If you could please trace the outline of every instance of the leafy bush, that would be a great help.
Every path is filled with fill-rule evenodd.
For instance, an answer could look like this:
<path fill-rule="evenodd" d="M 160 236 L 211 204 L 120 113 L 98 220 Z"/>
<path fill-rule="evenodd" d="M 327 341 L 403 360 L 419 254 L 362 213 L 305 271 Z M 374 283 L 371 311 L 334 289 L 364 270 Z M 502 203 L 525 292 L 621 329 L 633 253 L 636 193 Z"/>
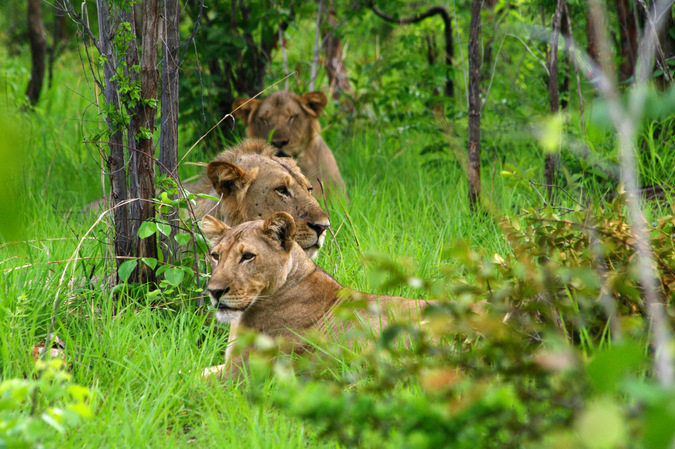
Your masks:
<path fill-rule="evenodd" d="M 29 448 L 58 447 L 58 437 L 83 419 L 93 416 L 89 403 L 93 393 L 90 389 L 71 383 L 71 376 L 64 369 L 64 362 L 60 359 L 52 359 L 45 362 L 40 360 L 36 361 L 36 368 L 40 375 L 38 379 L 11 379 L 3 381 L 0 385 L 0 448 Z"/>
<path fill-rule="evenodd" d="M 289 374 L 288 358 L 273 359 L 268 351 L 258 351 L 250 366 L 255 379 L 274 371 L 279 385 L 271 392 L 274 404 L 292 414 L 316 423 L 322 431 L 349 446 L 430 448 L 448 446 L 466 448 L 567 446 L 597 448 L 628 447 L 657 449 L 671 447 L 675 432 L 674 388 L 655 384 L 650 378 L 647 328 L 640 284 L 635 275 L 634 238 L 624 216 L 623 198 L 619 197 L 603 210 L 573 210 L 564 219 L 551 208 L 529 210 L 500 222 L 509 245 L 508 255 L 486 254 L 461 243 L 446 253 L 458 266 L 448 267 L 443 279 L 420 282 L 389 261 L 381 261 L 377 269 L 387 275 L 386 284 L 420 284 L 439 300 L 425 310 L 425 321 L 420 327 L 404 323 L 393 324 L 378 337 L 360 332 L 357 339 L 366 346 L 362 353 L 341 344 L 320 345 L 318 350 L 293 361 L 298 378 Z M 675 231 L 675 217 L 667 214 L 650 226 L 660 291 L 669 302 L 673 300 L 675 253 L 672 236 Z M 607 316 L 619 317 L 612 324 Z"/>

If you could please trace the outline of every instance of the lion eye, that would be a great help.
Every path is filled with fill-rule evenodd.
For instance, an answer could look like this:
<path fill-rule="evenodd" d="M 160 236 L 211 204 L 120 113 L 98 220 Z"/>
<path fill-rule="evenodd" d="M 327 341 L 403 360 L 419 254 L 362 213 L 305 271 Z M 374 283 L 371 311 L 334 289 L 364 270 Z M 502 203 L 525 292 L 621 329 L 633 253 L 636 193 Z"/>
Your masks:
<path fill-rule="evenodd" d="M 278 193 L 285 196 L 290 196 L 290 193 L 287 187 L 285 186 L 280 186 L 275 189 L 275 191 Z"/>
<path fill-rule="evenodd" d="M 215 252 L 211 253 L 210 255 L 213 259 L 214 260 L 217 262 L 219 259 L 219 254 Z"/>
<path fill-rule="evenodd" d="M 313 187 L 309 186 L 311 187 L 308 187 L 308 192 L 310 192 L 310 193 L 314 190 Z"/>
<path fill-rule="evenodd" d="M 244 252 L 246 253 L 243 253 L 241 258 L 240 263 L 254 259 L 256 256 L 253 254 L 248 252 Z"/>
<path fill-rule="evenodd" d="M 294 121 L 297 117 L 297 115 L 291 115 L 288 120 L 289 122 L 290 123 Z"/>
<path fill-rule="evenodd" d="M 266 127 L 269 123 L 267 118 L 261 118 L 261 121 Z"/>

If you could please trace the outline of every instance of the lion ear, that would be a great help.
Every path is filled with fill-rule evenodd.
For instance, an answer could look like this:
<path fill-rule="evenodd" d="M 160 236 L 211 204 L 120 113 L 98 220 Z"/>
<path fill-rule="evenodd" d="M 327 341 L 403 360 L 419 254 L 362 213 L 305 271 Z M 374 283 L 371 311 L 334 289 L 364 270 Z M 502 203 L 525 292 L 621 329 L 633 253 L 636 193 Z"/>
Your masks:
<path fill-rule="evenodd" d="M 229 196 L 242 189 L 247 187 L 256 179 L 258 172 L 257 167 L 247 172 L 235 165 L 224 161 L 211 161 L 207 167 L 207 174 L 213 186 L 217 193 L 223 196 Z"/>
<path fill-rule="evenodd" d="M 219 242 L 226 233 L 231 229 L 228 225 L 212 216 L 207 214 L 202 219 L 202 227 L 204 234 L 209 241 L 212 247 Z"/>
<path fill-rule="evenodd" d="M 295 238 L 296 228 L 294 220 L 290 215 L 284 212 L 277 212 L 273 214 L 264 222 L 262 230 L 269 238 L 278 243 L 287 251 L 291 250 Z"/>
<path fill-rule="evenodd" d="M 301 98 L 301 105 L 304 110 L 311 115 L 315 117 L 319 117 L 326 106 L 328 101 L 326 95 L 322 92 L 316 91 L 305 94 Z"/>
<path fill-rule="evenodd" d="M 233 113 L 236 117 L 244 122 L 244 124 L 248 124 L 250 118 L 253 113 L 257 110 L 261 103 L 259 100 L 252 99 L 246 98 L 240 98 L 235 100 L 232 107 L 233 109 Z"/>

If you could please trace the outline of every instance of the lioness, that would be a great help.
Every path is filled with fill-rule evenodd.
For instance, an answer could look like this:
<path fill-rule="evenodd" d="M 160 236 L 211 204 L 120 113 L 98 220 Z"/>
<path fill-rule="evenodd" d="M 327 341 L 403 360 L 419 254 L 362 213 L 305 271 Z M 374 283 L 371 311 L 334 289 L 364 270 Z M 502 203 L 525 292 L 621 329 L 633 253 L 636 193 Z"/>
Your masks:
<path fill-rule="evenodd" d="M 271 94 L 262 100 L 242 98 L 236 100 L 233 105 L 234 115 L 245 123 L 247 136 L 266 139 L 271 135 L 271 143 L 277 150 L 277 156 L 293 157 L 302 171 L 311 181 L 314 188 L 314 195 L 319 199 L 322 195 L 322 190 L 317 178 L 323 183 L 326 193 L 330 194 L 337 190 L 345 192 L 345 185 L 332 152 L 321 136 L 318 119 L 327 103 L 327 97 L 321 92 L 311 92 L 301 96 L 288 92 L 282 91 Z"/>
<path fill-rule="evenodd" d="M 302 350 L 300 334 L 311 329 L 334 335 L 345 330 L 335 328 L 333 314 L 335 307 L 347 300 L 347 295 L 338 293 L 344 289 L 337 281 L 311 261 L 295 241 L 296 226 L 291 216 L 283 212 L 277 212 L 266 219 L 249 222 L 231 228 L 221 221 L 209 215 L 204 216 L 202 222 L 203 230 L 211 245 L 212 275 L 207 287 L 217 320 L 223 323 L 231 323 L 230 334 L 225 364 L 206 369 L 203 376 L 215 375 L 221 376 L 229 369 L 236 371 L 242 360 L 241 356 L 231 361 L 232 340 L 236 338 L 238 326 L 244 326 L 273 337 L 282 336 L 293 343 L 295 353 Z M 384 304 L 414 318 L 417 312 L 426 305 L 426 301 L 373 295 L 355 292 L 353 296 L 372 305 Z M 375 331 L 386 322 L 386 316 L 365 316 Z"/>
<path fill-rule="evenodd" d="M 203 193 L 222 198 L 220 202 L 207 199 L 199 199 L 197 204 L 199 216 L 210 213 L 232 226 L 256 219 L 266 219 L 276 211 L 288 212 L 296 221 L 298 229 L 295 238 L 302 249 L 311 257 L 315 256 L 324 243 L 326 229 L 330 226 L 329 218 L 312 195 L 310 183 L 300 171 L 293 160 L 274 156 L 275 150 L 262 139 L 247 139 L 238 145 L 221 153 L 209 163 L 205 174 L 194 190 L 198 193 Z"/>

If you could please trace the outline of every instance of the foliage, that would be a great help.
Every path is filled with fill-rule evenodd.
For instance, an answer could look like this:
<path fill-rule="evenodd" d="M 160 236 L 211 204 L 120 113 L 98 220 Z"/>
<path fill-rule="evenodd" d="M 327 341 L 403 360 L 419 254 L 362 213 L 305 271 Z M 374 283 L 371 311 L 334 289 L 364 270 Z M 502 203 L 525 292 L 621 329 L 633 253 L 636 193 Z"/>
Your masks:
<path fill-rule="evenodd" d="M 201 293 L 199 273 L 208 273 L 208 265 L 202 256 L 208 252 L 207 243 L 199 228 L 194 223 L 194 209 L 198 197 L 213 198 L 203 194 L 194 194 L 179 187 L 174 179 L 165 175 L 159 175 L 157 179 L 157 188 L 161 190 L 160 196 L 154 200 L 158 206 L 155 218 L 145 221 L 138 228 L 138 239 L 145 239 L 155 234 L 156 238 L 159 258 L 148 257 L 130 258 L 118 266 L 118 275 L 121 282 L 127 283 L 134 269 L 141 263 L 147 265 L 161 280 L 155 289 L 146 294 L 151 298 L 165 297 L 173 295 L 190 298 Z M 176 244 L 175 250 L 159 237 L 171 238 L 172 225 L 183 231 L 172 236 Z M 170 224 L 165 217 L 178 211 L 179 217 Z M 170 260 L 164 260 L 161 256 L 167 252 L 170 256 Z M 135 282 L 133 287 L 142 287 Z M 181 218 L 181 214 L 187 219 Z"/>
<path fill-rule="evenodd" d="M 636 281 L 634 238 L 624 216 L 622 196 L 602 210 L 576 210 L 561 218 L 551 207 L 528 211 L 500 222 L 510 247 L 501 255 L 459 244 L 447 252 L 447 257 L 462 264 L 447 271 L 443 280 L 419 281 L 391 262 L 381 261 L 378 268 L 388 285 L 403 284 L 423 286 L 438 299 L 426 309 L 424 322 L 420 327 L 406 323 L 392 324 L 378 338 L 365 331 L 350 336 L 368 349 L 356 353 L 346 343 L 328 344 L 312 340 L 317 352 L 294 360 L 298 377 L 289 374 L 288 359 L 274 359 L 269 350 L 260 352 L 251 364 L 254 379 L 273 371 L 279 384 L 272 394 L 274 403 L 287 412 L 318 424 L 324 434 L 332 435 L 348 446 L 381 447 L 383 440 L 390 447 L 432 448 L 450 444 L 454 447 L 533 447 L 565 445 L 594 448 L 666 448 L 675 436 L 675 413 L 668 404 L 675 396 L 674 388 L 657 385 L 648 376 L 647 336 L 640 284 Z M 672 214 L 663 216 L 650 227 L 661 293 L 669 304 L 675 299 L 675 249 L 672 238 L 675 221 Z M 617 309 L 604 308 L 609 300 Z"/>
<path fill-rule="evenodd" d="M 187 12 L 192 22 L 200 21 L 200 31 L 194 34 L 195 53 L 185 53 L 188 70 L 184 70 L 180 80 L 181 110 L 183 118 L 202 124 L 200 128 L 213 126 L 232 110 L 232 102 L 240 96 L 254 96 L 264 89 L 267 70 L 273 51 L 278 46 L 279 28 L 285 30 L 295 14 L 295 2 L 271 0 L 242 1 L 230 0 L 208 2 L 207 9 L 201 9 L 199 2 L 187 3 Z M 219 138 L 220 142 L 232 140 L 228 130 L 234 125 L 230 120 L 222 129 L 221 134 L 213 134 L 210 138 Z"/>
<path fill-rule="evenodd" d="M 47 361 L 37 360 L 35 366 L 39 375 L 39 379 L 5 379 L 0 385 L 0 446 L 10 448 L 31 448 L 58 447 L 59 436 L 78 424 L 83 420 L 92 416 L 90 405 L 93 391 L 72 382 L 72 376 L 65 371 L 63 360 L 55 358 Z"/>

